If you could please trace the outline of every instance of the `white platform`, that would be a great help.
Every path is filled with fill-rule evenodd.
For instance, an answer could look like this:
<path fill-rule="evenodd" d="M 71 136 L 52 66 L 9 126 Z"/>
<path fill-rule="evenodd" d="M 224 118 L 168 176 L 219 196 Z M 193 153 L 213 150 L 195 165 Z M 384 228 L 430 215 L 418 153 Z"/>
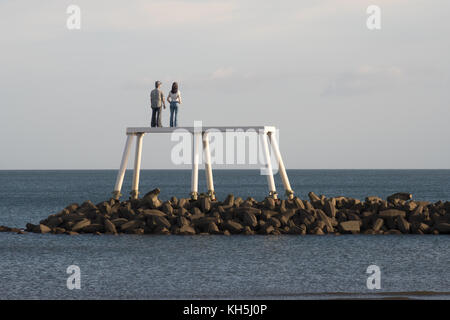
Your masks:
<path fill-rule="evenodd" d="M 254 131 L 257 133 L 262 133 L 275 132 L 276 128 L 273 126 L 207 126 L 205 127 L 129 127 L 125 130 L 127 134 L 152 133 L 171 133 L 178 130 L 183 131 L 187 131 L 191 133 L 197 132 L 216 131 L 223 132 L 232 131 L 236 131 L 241 130 L 245 132 L 250 131 L 248 130 Z"/>

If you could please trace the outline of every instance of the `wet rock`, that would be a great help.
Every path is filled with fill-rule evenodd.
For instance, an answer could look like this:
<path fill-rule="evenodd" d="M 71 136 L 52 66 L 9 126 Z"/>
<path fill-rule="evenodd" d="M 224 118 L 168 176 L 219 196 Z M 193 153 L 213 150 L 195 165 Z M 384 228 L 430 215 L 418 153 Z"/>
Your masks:
<path fill-rule="evenodd" d="M 404 217 L 400 216 L 397 218 L 397 222 L 398 228 L 402 233 L 409 233 L 410 229 L 410 224 Z"/>
<path fill-rule="evenodd" d="M 313 230 L 312 234 L 319 235 L 323 235 L 325 234 L 321 228 L 317 227 Z"/>
<path fill-rule="evenodd" d="M 62 234 L 66 233 L 66 229 L 59 227 L 57 227 L 52 231 L 56 234 Z"/>
<path fill-rule="evenodd" d="M 255 228 L 257 225 L 258 224 L 256 216 L 251 212 L 250 211 L 246 211 L 242 213 L 242 218 L 244 226 L 248 226 L 252 228 Z"/>
<path fill-rule="evenodd" d="M 111 221 L 117 229 L 118 226 L 119 227 L 124 224 L 128 222 L 128 220 L 123 218 L 118 218 L 111 220 Z"/>
<path fill-rule="evenodd" d="M 308 201 L 304 201 L 305 209 L 305 210 L 309 212 L 313 212 L 315 210 L 313 205 Z"/>
<path fill-rule="evenodd" d="M 42 223 L 51 228 L 55 228 L 62 224 L 63 222 L 63 218 L 54 216 L 47 219 L 46 223 Z"/>
<path fill-rule="evenodd" d="M 379 218 L 374 221 L 372 229 L 376 232 L 380 230 L 384 223 L 384 220 L 381 218 Z"/>
<path fill-rule="evenodd" d="M 0 232 L 10 232 L 11 230 L 12 229 L 6 226 L 0 226 Z"/>
<path fill-rule="evenodd" d="M 180 228 L 184 226 L 189 226 L 190 224 L 190 222 L 186 217 L 180 216 L 179 215 L 176 219 L 177 224 Z"/>
<path fill-rule="evenodd" d="M 168 229 L 170 229 L 171 225 L 169 221 L 164 217 L 158 216 L 154 216 L 154 223 L 159 227 L 164 227 Z"/>
<path fill-rule="evenodd" d="M 400 231 L 396 229 L 391 229 L 387 231 L 383 234 L 392 235 L 400 235 L 402 234 L 401 231 Z"/>
<path fill-rule="evenodd" d="M 211 201 L 209 197 L 201 197 L 200 200 L 200 208 L 202 212 L 206 213 L 210 211 L 211 209 Z"/>
<path fill-rule="evenodd" d="M 311 225 L 315 220 L 315 216 L 311 213 L 305 210 L 300 210 L 300 212 L 298 216 L 298 224 L 304 224 L 307 226 Z"/>
<path fill-rule="evenodd" d="M 85 218 L 85 219 L 82 220 L 76 223 L 73 227 L 71 231 L 78 232 L 84 228 L 91 224 L 91 222 L 90 220 Z"/>
<path fill-rule="evenodd" d="M 251 207 L 242 207 L 242 206 L 240 207 L 235 209 L 235 213 L 239 216 L 243 215 L 242 214 L 247 212 L 250 213 L 254 214 L 256 216 L 261 214 L 261 210 L 257 208 Z M 277 212 L 274 213 L 277 214 Z"/>
<path fill-rule="evenodd" d="M 179 229 L 178 234 L 183 235 L 194 235 L 196 234 L 195 229 L 190 226 L 186 225 L 184 226 L 183 226 Z"/>
<path fill-rule="evenodd" d="M 248 235 L 254 235 L 255 233 L 249 226 L 245 226 L 244 229 L 243 234 Z"/>
<path fill-rule="evenodd" d="M 91 224 L 87 226 L 82 228 L 81 231 L 81 232 L 86 233 L 97 233 L 97 232 L 101 233 L 105 231 L 104 226 L 101 224 Z"/>
<path fill-rule="evenodd" d="M 159 235 L 167 235 L 171 234 L 170 230 L 165 227 L 161 226 L 155 229 L 153 233 Z M 140 232 L 141 228 L 139 229 L 135 229 L 139 231 L 137 232 Z M 144 230 L 144 234 L 145 232 L 145 230 L 143 229 L 141 230 Z"/>
<path fill-rule="evenodd" d="M 308 194 L 308 198 L 309 197 L 311 202 L 313 203 L 316 202 L 320 202 L 321 199 L 313 192 L 309 192 Z"/>
<path fill-rule="evenodd" d="M 399 193 L 395 193 L 387 197 L 387 201 L 390 202 L 392 202 L 397 199 L 400 200 L 406 201 L 412 199 L 412 194 L 408 193 L 401 192 Z"/>
<path fill-rule="evenodd" d="M 271 210 L 263 210 L 261 216 L 264 220 L 268 220 L 273 216 L 279 215 L 278 214 L 278 212 Z"/>
<path fill-rule="evenodd" d="M 266 234 L 271 234 L 275 229 L 273 225 L 267 225 L 265 229 L 264 227 L 263 233 Z"/>
<path fill-rule="evenodd" d="M 155 189 L 149 192 L 142 198 L 141 202 L 141 206 L 143 206 L 147 207 L 151 209 L 156 209 L 160 207 L 161 207 L 162 203 L 158 198 L 160 191 L 158 188 Z"/>
<path fill-rule="evenodd" d="M 328 216 L 328 217 L 335 218 L 336 216 L 336 210 L 335 206 L 332 201 L 328 200 L 330 201 L 326 201 L 324 205 L 323 210 Z"/>
<path fill-rule="evenodd" d="M 418 206 L 416 202 L 412 201 L 408 201 L 404 206 L 405 210 L 410 211 L 414 211 Z"/>
<path fill-rule="evenodd" d="M 352 232 L 350 233 L 356 232 L 354 233 L 360 232 L 360 222 L 355 220 L 350 221 L 340 222 L 339 225 L 340 232 L 345 233 Z"/>
<path fill-rule="evenodd" d="M 393 218 L 398 217 L 400 216 L 405 217 L 406 215 L 405 211 L 403 211 L 395 209 L 388 209 L 379 212 L 379 217 L 384 218 Z"/>
<path fill-rule="evenodd" d="M 178 204 L 177 203 L 178 208 L 186 208 L 188 206 L 189 200 L 184 198 L 180 198 L 182 199 L 179 199 Z"/>
<path fill-rule="evenodd" d="M 117 234 L 117 230 L 115 224 L 108 219 L 105 219 L 104 222 L 104 226 L 107 233 L 116 234 Z"/>
<path fill-rule="evenodd" d="M 73 203 L 69 205 L 64 209 L 67 210 L 67 213 L 71 213 L 75 211 L 79 208 L 79 205 L 77 203 Z"/>
<path fill-rule="evenodd" d="M 124 218 L 128 220 L 130 220 L 134 219 L 136 215 L 134 210 L 132 208 L 131 210 L 131 205 L 128 203 L 127 205 L 119 208 L 118 213 L 119 211 L 119 216 L 120 218 Z"/>
<path fill-rule="evenodd" d="M 165 202 L 164 202 L 161 209 L 164 213 L 168 215 L 172 215 L 174 211 L 173 207 L 172 206 L 169 201 L 168 203 L 167 201 Z"/>
<path fill-rule="evenodd" d="M 105 201 L 98 204 L 97 207 L 101 213 L 109 215 L 111 214 L 111 204 Z"/>
<path fill-rule="evenodd" d="M 275 208 L 275 201 L 274 199 L 270 197 L 266 197 L 264 201 L 264 207 L 270 210 L 274 210 Z"/>
<path fill-rule="evenodd" d="M 278 218 L 282 226 L 287 226 L 291 220 L 290 220 L 295 213 L 295 210 L 293 209 L 285 209 L 287 210 L 279 215 L 278 214 Z"/>
<path fill-rule="evenodd" d="M 212 234 L 220 234 L 220 232 L 218 226 L 213 222 L 209 222 L 206 229 L 206 232 Z"/>
<path fill-rule="evenodd" d="M 450 223 L 438 223 L 434 228 L 440 232 L 438 233 L 446 234 L 450 233 Z"/>
<path fill-rule="evenodd" d="M 234 203 L 235 199 L 233 194 L 229 194 L 223 203 L 224 206 L 230 207 L 234 205 Z"/>
<path fill-rule="evenodd" d="M 273 217 L 271 217 L 271 218 L 267 220 L 267 224 L 274 226 L 276 228 L 277 228 L 281 227 L 281 223 L 277 218 Z"/>
<path fill-rule="evenodd" d="M 305 209 L 305 206 L 303 202 L 300 198 L 296 197 L 294 197 L 293 202 L 295 206 L 295 208 L 300 209 Z"/>
<path fill-rule="evenodd" d="M 172 206 L 173 207 L 177 207 L 178 205 L 178 201 L 177 197 L 173 196 L 170 198 L 170 202 Z"/>
<path fill-rule="evenodd" d="M 370 203 L 377 203 L 382 201 L 382 199 L 378 197 L 374 196 L 369 196 L 365 198 L 365 202 Z"/>
<path fill-rule="evenodd" d="M 238 222 L 231 220 L 229 221 L 225 221 L 223 225 L 225 229 L 229 230 L 231 232 L 229 233 L 235 234 L 240 233 L 243 229 L 244 227 Z"/>
<path fill-rule="evenodd" d="M 135 229 L 142 227 L 144 224 L 142 221 L 138 220 L 134 220 L 127 222 L 121 225 L 120 227 L 121 231 L 126 232 L 130 232 Z"/>
<path fill-rule="evenodd" d="M 167 216 L 164 212 L 156 209 L 145 209 L 147 210 L 143 210 L 141 214 L 139 215 L 140 217 L 149 218 L 156 216 L 165 217 Z"/>
<path fill-rule="evenodd" d="M 243 199 L 240 197 L 239 197 L 235 199 L 234 204 L 235 207 L 238 207 L 243 203 Z"/>

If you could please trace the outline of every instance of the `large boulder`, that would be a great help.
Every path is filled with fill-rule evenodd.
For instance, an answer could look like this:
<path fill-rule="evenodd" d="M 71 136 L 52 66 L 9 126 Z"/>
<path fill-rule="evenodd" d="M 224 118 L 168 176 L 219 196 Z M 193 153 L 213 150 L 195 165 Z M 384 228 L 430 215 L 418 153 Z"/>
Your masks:
<path fill-rule="evenodd" d="M 230 232 L 231 233 L 236 234 L 241 232 L 244 228 L 241 223 L 231 220 L 230 220 L 223 223 L 224 228 Z"/>
<path fill-rule="evenodd" d="M 242 218 L 244 226 L 248 226 L 252 228 L 255 228 L 257 225 L 258 224 L 256 216 L 251 212 L 250 211 L 246 211 L 242 213 Z"/>
<path fill-rule="evenodd" d="M 275 202 L 275 200 L 271 197 L 266 197 L 264 201 L 264 207 L 270 210 L 274 210 L 276 205 Z"/>
<path fill-rule="evenodd" d="M 190 226 L 186 225 L 185 225 L 178 229 L 178 234 L 183 235 L 194 235 L 196 234 L 195 229 Z"/>
<path fill-rule="evenodd" d="M 141 206 L 147 207 L 151 209 L 155 209 L 161 207 L 162 203 L 158 198 L 159 192 L 161 191 L 157 188 L 153 190 L 144 195 L 144 196 L 141 201 Z"/>
<path fill-rule="evenodd" d="M 109 219 L 105 219 L 104 222 L 105 231 L 108 233 L 115 234 L 117 234 L 117 230 L 115 225 Z"/>
<path fill-rule="evenodd" d="M 82 232 L 85 233 L 95 233 L 99 232 L 100 233 L 104 232 L 105 229 L 103 224 L 96 224 L 98 223 L 92 224 L 91 222 L 91 224 L 81 229 Z"/>
<path fill-rule="evenodd" d="M 209 197 L 208 197 L 205 196 L 200 198 L 200 209 L 205 213 L 209 212 L 211 209 L 211 201 Z"/>
<path fill-rule="evenodd" d="M 339 223 L 339 228 L 342 233 L 356 233 L 360 232 L 360 221 L 352 220 L 350 221 L 344 221 Z"/>
<path fill-rule="evenodd" d="M 85 218 L 85 219 L 82 220 L 78 222 L 72 227 L 71 231 L 78 232 L 84 228 L 85 227 L 91 224 L 91 222 L 90 220 Z"/>
<path fill-rule="evenodd" d="M 401 216 L 404 217 L 406 216 L 406 212 L 401 210 L 393 209 L 388 209 L 379 212 L 379 217 L 384 218 L 393 218 Z"/>
<path fill-rule="evenodd" d="M 384 223 L 384 220 L 381 218 L 379 218 L 374 221 L 372 229 L 376 232 L 378 232 L 380 230 Z"/>
<path fill-rule="evenodd" d="M 401 200 L 406 201 L 412 199 L 412 194 L 403 192 L 399 192 L 401 193 L 395 193 L 387 197 L 387 201 L 390 202 L 394 202 L 394 200 Z"/>
<path fill-rule="evenodd" d="M 336 214 L 336 211 L 335 204 L 330 200 L 327 201 L 326 200 L 323 209 L 323 211 L 331 218 L 335 218 Z"/>
<path fill-rule="evenodd" d="M 410 224 L 404 217 L 400 216 L 397 218 L 397 222 L 398 228 L 403 234 L 409 233 L 410 229 Z"/>
<path fill-rule="evenodd" d="M 126 232 L 130 232 L 134 230 L 134 229 L 141 228 L 144 224 L 142 221 L 138 220 L 133 220 L 131 221 L 130 221 L 121 225 L 120 228 L 122 231 Z"/>
<path fill-rule="evenodd" d="M 450 223 L 440 223 L 436 225 L 433 227 L 440 232 L 439 233 L 447 234 L 450 233 Z"/>

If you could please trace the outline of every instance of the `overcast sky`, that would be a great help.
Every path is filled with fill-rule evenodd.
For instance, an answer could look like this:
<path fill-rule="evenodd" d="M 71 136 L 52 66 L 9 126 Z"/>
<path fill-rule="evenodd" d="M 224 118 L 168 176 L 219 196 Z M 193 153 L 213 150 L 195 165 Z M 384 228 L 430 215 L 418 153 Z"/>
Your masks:
<path fill-rule="evenodd" d="M 119 165 L 127 126 L 148 126 L 150 122 L 149 95 L 155 80 L 163 80 L 163 91 L 167 93 L 172 81 L 179 81 L 183 101 L 179 115 L 180 125 L 192 126 L 194 120 L 202 120 L 204 125 L 274 125 L 280 128 L 280 146 L 288 168 L 450 168 L 450 19 L 450 2 L 446 0 L 371 0 L 309 0 L 187 1 L 179 0 L 123 1 L 63 0 L 43 1 L 0 0 L 0 169 L 116 169 Z M 145 137 L 143 168 L 171 168 L 170 151 L 174 144 L 169 136 Z M 68 30 L 66 9 L 71 3 L 81 7 L 81 30 Z M 366 9 L 371 3 L 381 7 L 381 30 L 368 30 Z M 163 114 L 163 124 L 167 126 L 170 113 L 166 110 Z"/>

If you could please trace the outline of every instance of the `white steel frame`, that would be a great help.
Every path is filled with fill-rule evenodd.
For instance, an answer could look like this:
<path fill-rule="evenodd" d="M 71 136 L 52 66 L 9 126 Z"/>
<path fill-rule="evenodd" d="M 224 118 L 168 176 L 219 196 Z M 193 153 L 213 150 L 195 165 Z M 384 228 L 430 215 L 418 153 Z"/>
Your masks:
<path fill-rule="evenodd" d="M 208 132 L 212 130 L 222 132 L 231 131 L 244 132 L 252 130 L 258 133 L 260 138 L 263 149 L 269 194 L 270 197 L 277 199 L 277 193 L 273 175 L 272 166 L 269 149 L 269 141 L 278 163 L 280 175 L 282 180 L 286 195 L 289 199 L 293 198 L 294 194 L 289 181 L 284 163 L 281 155 L 276 137 L 276 128 L 272 126 L 256 126 L 234 127 L 227 126 L 225 127 L 134 127 L 127 128 L 126 133 L 127 137 L 124 150 L 113 193 L 113 199 L 119 199 L 121 195 L 121 191 L 129 157 L 131 152 L 131 146 L 136 136 L 135 157 L 131 196 L 132 199 L 137 199 L 139 195 L 139 183 L 142 153 L 142 148 L 143 138 L 145 134 L 156 133 L 171 133 L 179 129 L 190 132 L 193 137 L 193 141 L 191 187 L 191 199 L 198 199 L 198 171 L 200 156 L 200 145 L 205 155 L 205 170 L 208 196 L 215 201 L 215 195 L 211 162 L 211 157 L 209 145 L 209 136 Z"/>

